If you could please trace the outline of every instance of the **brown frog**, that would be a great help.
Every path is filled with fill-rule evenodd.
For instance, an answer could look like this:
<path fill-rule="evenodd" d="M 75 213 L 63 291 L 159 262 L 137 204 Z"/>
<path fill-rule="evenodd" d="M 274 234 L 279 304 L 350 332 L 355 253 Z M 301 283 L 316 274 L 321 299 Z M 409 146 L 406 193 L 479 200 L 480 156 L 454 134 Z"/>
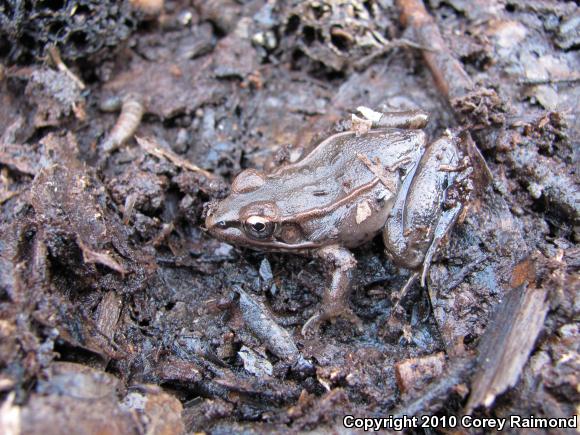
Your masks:
<path fill-rule="evenodd" d="M 252 169 L 244 170 L 234 179 L 229 197 L 208 206 L 206 226 L 212 235 L 229 243 L 261 250 L 294 253 L 319 257 L 330 269 L 329 283 L 324 295 L 321 309 L 307 321 L 302 330 L 303 334 L 321 322 L 341 316 L 360 326 L 360 321 L 348 306 L 352 274 L 357 262 L 349 249 L 363 244 L 382 231 L 386 253 L 397 265 L 413 270 L 412 280 L 421 275 L 423 285 L 429 264 L 439 243 L 460 214 L 464 201 L 456 187 L 469 171 L 467 159 L 462 159 L 459 150 L 460 138 L 448 132 L 430 145 L 423 129 L 429 116 L 421 111 L 379 113 L 363 107 L 358 109 L 366 119 L 353 117 L 354 130 L 333 135 L 318 144 L 298 162 L 285 165 L 268 174 Z"/>

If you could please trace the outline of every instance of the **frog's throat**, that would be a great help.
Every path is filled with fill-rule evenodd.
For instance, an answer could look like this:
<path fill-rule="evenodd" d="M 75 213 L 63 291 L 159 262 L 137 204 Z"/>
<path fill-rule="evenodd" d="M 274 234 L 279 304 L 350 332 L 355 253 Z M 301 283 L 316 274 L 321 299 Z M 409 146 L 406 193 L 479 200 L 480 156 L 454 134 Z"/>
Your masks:
<path fill-rule="evenodd" d="M 305 252 L 314 250 L 318 249 L 322 247 L 322 243 L 312 242 L 305 242 L 293 244 L 290 244 L 278 241 L 266 241 L 262 242 L 254 240 L 251 241 L 251 247 L 260 250 L 297 253 L 295 252 Z"/>

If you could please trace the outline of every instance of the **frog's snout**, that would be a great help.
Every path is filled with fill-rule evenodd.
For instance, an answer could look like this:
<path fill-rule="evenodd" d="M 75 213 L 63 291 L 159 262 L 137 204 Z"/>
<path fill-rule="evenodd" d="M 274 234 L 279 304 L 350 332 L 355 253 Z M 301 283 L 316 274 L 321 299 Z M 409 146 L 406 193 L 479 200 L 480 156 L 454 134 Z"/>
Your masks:
<path fill-rule="evenodd" d="M 217 212 L 218 211 L 219 201 L 211 201 L 205 204 L 202 217 L 205 216 L 205 229 L 211 233 L 215 228 L 219 228 L 225 225 L 225 222 L 223 222 L 223 219 L 220 219 Z"/>
<path fill-rule="evenodd" d="M 210 211 L 209 210 L 205 220 L 205 227 L 210 233 L 214 233 L 217 229 L 222 229 L 226 227 L 226 225 L 225 221 L 220 219 L 220 217 Z"/>
<path fill-rule="evenodd" d="M 227 204 L 224 208 L 222 203 L 213 203 L 208 206 L 206 210 L 205 225 L 206 230 L 213 236 L 219 239 L 229 239 L 234 236 L 236 232 L 235 225 L 231 225 L 237 220 L 235 214 L 228 209 Z"/>

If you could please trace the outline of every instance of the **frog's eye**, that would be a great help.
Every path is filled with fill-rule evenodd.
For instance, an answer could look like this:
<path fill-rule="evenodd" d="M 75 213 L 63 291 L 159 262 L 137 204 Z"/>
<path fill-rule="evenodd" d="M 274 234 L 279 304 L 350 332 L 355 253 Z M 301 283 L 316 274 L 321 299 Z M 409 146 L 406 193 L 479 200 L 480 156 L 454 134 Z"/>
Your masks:
<path fill-rule="evenodd" d="M 245 220 L 244 227 L 245 231 L 251 236 L 258 239 L 264 239 L 270 237 L 274 232 L 276 227 L 275 223 L 261 216 L 251 216 Z"/>

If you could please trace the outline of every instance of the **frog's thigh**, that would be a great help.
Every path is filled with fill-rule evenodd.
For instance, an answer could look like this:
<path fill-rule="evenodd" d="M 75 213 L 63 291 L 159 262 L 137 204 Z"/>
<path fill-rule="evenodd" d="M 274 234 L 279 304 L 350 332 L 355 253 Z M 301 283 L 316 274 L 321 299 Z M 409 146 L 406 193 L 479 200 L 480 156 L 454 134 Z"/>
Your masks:
<path fill-rule="evenodd" d="M 453 224 L 454 219 L 444 215 L 442 205 L 447 187 L 453 183 L 456 172 L 445 170 L 458 165 L 459 161 L 457 146 L 458 139 L 454 137 L 444 136 L 428 146 L 426 150 L 414 172 L 409 174 L 403 184 L 383 231 L 383 239 L 387 253 L 395 263 L 406 268 L 415 269 L 421 265 L 432 242 L 435 232 L 442 232 L 438 227 L 440 220 L 445 226 L 444 231 Z"/>

